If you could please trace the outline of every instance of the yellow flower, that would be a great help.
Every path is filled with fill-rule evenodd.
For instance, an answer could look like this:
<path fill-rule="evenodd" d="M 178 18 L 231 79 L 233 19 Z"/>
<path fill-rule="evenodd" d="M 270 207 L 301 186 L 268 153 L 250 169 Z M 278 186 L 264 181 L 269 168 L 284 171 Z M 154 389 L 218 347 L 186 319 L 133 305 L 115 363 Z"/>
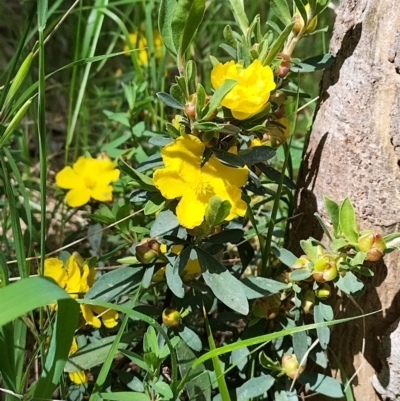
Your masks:
<path fill-rule="evenodd" d="M 92 198 L 98 201 L 104 202 L 112 200 L 112 193 L 113 187 L 109 184 L 118 179 L 120 174 L 120 170 L 116 169 L 114 164 L 109 158 L 95 159 L 82 156 L 74 163 L 72 168 L 68 166 L 62 169 L 56 176 L 56 185 L 64 189 L 69 189 L 66 198 L 67 204 L 72 207 L 79 207 L 85 205 Z"/>
<path fill-rule="evenodd" d="M 76 384 L 82 384 L 87 382 L 88 380 L 86 375 L 84 371 L 78 371 L 74 372 L 69 372 L 69 377 L 72 382 Z M 72 343 L 69 354 L 69 356 L 75 353 L 78 349 L 78 345 L 77 344 L 76 339 L 74 336 Z"/>
<path fill-rule="evenodd" d="M 221 104 L 225 107 L 231 110 L 233 117 L 239 120 L 244 120 L 262 111 L 266 105 L 270 96 L 270 92 L 275 89 L 276 85 L 274 81 L 273 70 L 268 66 L 263 66 L 259 60 L 254 60 L 250 66 L 245 69 L 241 64 L 230 61 L 224 64 L 220 63 L 216 64 L 211 73 L 211 81 L 215 90 L 227 79 L 234 79 L 238 81 L 231 91 L 226 95 Z"/>
<path fill-rule="evenodd" d="M 94 283 L 95 269 L 88 266 L 88 265 L 78 253 L 75 252 L 66 260 L 65 265 L 59 258 L 50 258 L 45 260 L 44 267 L 44 276 L 52 277 L 73 299 L 82 298 Z M 117 325 L 118 313 L 113 310 L 98 306 L 79 304 L 83 317 L 88 324 L 96 328 L 101 327 L 101 321 L 108 329 Z"/>
<path fill-rule="evenodd" d="M 132 44 L 133 48 L 138 50 L 138 59 L 139 65 L 147 65 L 149 57 L 148 49 L 148 45 L 146 37 L 141 34 L 140 33 L 138 37 L 138 32 L 134 32 L 129 35 L 129 40 Z M 163 44 L 161 36 L 158 30 L 153 30 L 153 37 L 154 55 L 157 60 L 162 57 L 163 49 Z M 125 54 L 128 56 L 130 54 L 129 51 L 130 49 L 128 44 L 126 43 L 124 47 Z"/>
<path fill-rule="evenodd" d="M 223 201 L 228 200 L 231 205 L 230 215 L 225 219 L 230 220 L 237 216 L 244 216 L 248 206 L 241 198 L 241 191 L 240 187 L 246 183 L 248 176 L 248 168 L 235 168 L 224 165 L 213 154 L 202 168 L 201 164 L 205 146 L 198 138 L 192 135 L 183 135 L 164 147 L 161 153 L 165 168 L 158 169 L 154 172 L 153 179 L 155 185 L 166 199 L 181 198 L 176 209 L 177 217 L 181 225 L 190 229 L 200 225 L 203 221 L 210 198 L 214 196 L 220 197 Z"/>

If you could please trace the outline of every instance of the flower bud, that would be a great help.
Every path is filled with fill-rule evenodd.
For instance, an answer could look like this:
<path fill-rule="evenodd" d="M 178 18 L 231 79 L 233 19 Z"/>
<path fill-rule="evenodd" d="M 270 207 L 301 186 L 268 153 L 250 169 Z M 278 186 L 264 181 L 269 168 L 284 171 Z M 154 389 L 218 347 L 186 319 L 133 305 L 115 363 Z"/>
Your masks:
<path fill-rule="evenodd" d="M 310 20 L 311 14 L 310 4 L 305 4 L 305 9 L 307 13 L 307 17 L 308 21 L 307 25 L 303 33 L 309 33 L 313 32 L 316 28 L 318 21 L 317 15 Z M 299 11 L 296 8 L 296 11 L 291 21 L 295 23 L 292 29 L 293 33 L 298 34 L 299 34 L 301 30 L 303 30 L 305 26 L 305 22 Z"/>
<path fill-rule="evenodd" d="M 281 365 L 287 376 L 292 379 L 299 377 L 304 370 L 305 369 L 304 367 L 299 365 L 299 363 L 295 354 L 284 354 L 282 357 Z"/>
<path fill-rule="evenodd" d="M 139 262 L 144 263 L 150 263 L 154 261 L 157 257 L 160 251 L 160 245 L 156 240 L 151 238 L 146 238 L 148 239 L 145 239 L 135 247 L 135 255 Z"/>
<path fill-rule="evenodd" d="M 309 314 L 313 312 L 313 310 L 315 303 L 315 295 L 313 291 L 312 290 L 308 290 L 304 296 L 302 300 L 302 305 L 301 305 L 305 314 Z"/>
<path fill-rule="evenodd" d="M 180 325 L 182 316 L 181 317 L 181 313 L 174 308 L 165 308 L 162 314 L 162 322 L 168 327 L 176 327 Z"/>
<path fill-rule="evenodd" d="M 321 283 L 334 280 L 338 276 L 338 272 L 335 259 L 332 255 L 326 254 L 321 256 L 316 260 L 314 264 L 313 275 L 314 280 Z"/>
<path fill-rule="evenodd" d="M 294 265 L 292 265 L 291 269 L 294 270 L 303 269 L 308 270 L 310 261 L 306 255 L 302 255 L 301 257 L 297 259 Z"/>
<path fill-rule="evenodd" d="M 284 53 L 278 53 L 278 57 L 279 55 L 282 59 L 281 64 L 276 68 L 275 73 L 278 77 L 283 78 L 288 74 L 290 67 L 290 56 Z"/>
<path fill-rule="evenodd" d="M 331 294 L 331 288 L 329 284 L 325 283 L 321 285 L 315 291 L 315 293 L 316 297 L 320 299 L 328 299 Z"/>
<path fill-rule="evenodd" d="M 366 253 L 366 261 L 375 261 L 379 260 L 382 256 L 383 252 L 386 248 L 386 244 L 384 239 L 379 233 L 375 233 L 371 231 L 367 231 L 359 238 L 358 242 L 359 250 Z"/>
<path fill-rule="evenodd" d="M 195 119 L 196 115 L 196 107 L 197 95 L 195 94 L 191 96 L 191 100 L 187 102 L 186 103 L 184 108 L 185 110 L 186 115 L 191 119 Z"/>

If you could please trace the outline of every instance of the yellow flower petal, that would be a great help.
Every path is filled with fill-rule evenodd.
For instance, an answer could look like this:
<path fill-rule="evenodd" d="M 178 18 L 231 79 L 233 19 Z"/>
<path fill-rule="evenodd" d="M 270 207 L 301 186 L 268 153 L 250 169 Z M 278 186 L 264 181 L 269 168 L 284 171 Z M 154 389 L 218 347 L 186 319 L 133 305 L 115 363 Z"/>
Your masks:
<path fill-rule="evenodd" d="M 84 318 L 87 323 L 95 328 L 99 328 L 101 327 L 101 323 L 100 319 L 96 316 L 94 315 L 92 310 L 91 305 L 86 305 L 80 304 L 81 311 Z"/>
<path fill-rule="evenodd" d="M 87 382 L 88 380 L 86 375 L 84 371 L 78 371 L 74 372 L 69 372 L 69 377 L 72 382 L 76 384 L 82 384 Z"/>
<path fill-rule="evenodd" d="M 200 168 L 202 157 L 206 146 L 196 137 L 192 135 L 183 135 L 171 143 L 165 146 L 161 153 L 164 163 L 166 168 L 176 171 L 184 181 L 190 182 L 197 179 L 200 172 L 199 168 Z"/>
<path fill-rule="evenodd" d="M 83 178 L 78 175 L 70 166 L 67 166 L 57 173 L 55 177 L 56 181 L 56 185 L 64 189 L 69 189 L 79 187 L 83 187 L 85 186 Z"/>
<path fill-rule="evenodd" d="M 177 217 L 180 223 L 185 227 L 190 229 L 200 225 L 203 222 L 208 201 L 211 196 L 205 199 L 200 199 L 193 190 L 187 190 L 184 194 L 179 203 L 176 209 Z"/>
<path fill-rule="evenodd" d="M 90 189 L 86 188 L 73 188 L 67 193 L 66 198 L 66 203 L 71 207 L 72 207 L 76 208 L 84 205 L 89 202 L 91 193 Z"/>
<path fill-rule="evenodd" d="M 114 310 L 107 308 L 99 306 L 96 306 L 92 305 L 91 308 L 98 316 L 102 321 L 105 327 L 110 328 L 111 328 L 115 327 L 118 323 L 117 318 L 118 320 L 118 313 Z"/>
<path fill-rule="evenodd" d="M 63 267 L 63 263 L 60 259 L 56 258 L 49 258 L 45 260 L 44 265 L 44 276 L 50 277 L 57 282 L 57 284 L 64 289 L 67 283 L 67 273 L 65 269 Z"/>
<path fill-rule="evenodd" d="M 182 182 L 182 179 L 176 171 L 165 168 L 166 169 L 158 169 L 154 172 L 153 177 L 153 182 L 157 189 L 159 189 L 163 196 L 167 199 L 172 199 L 181 197 L 187 188 L 186 183 Z"/>
<path fill-rule="evenodd" d="M 91 198 L 95 199 L 95 200 L 103 202 L 110 201 L 112 200 L 112 193 L 113 187 L 110 185 L 103 186 L 97 185 L 90 193 Z"/>

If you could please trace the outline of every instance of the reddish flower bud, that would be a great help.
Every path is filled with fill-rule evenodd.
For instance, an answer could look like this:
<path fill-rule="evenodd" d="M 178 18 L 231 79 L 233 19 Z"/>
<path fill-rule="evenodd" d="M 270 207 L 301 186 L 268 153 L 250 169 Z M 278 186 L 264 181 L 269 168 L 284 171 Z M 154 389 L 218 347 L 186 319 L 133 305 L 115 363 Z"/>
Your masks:
<path fill-rule="evenodd" d="M 366 253 L 366 261 L 375 261 L 379 260 L 382 256 L 383 252 L 386 248 L 386 244 L 384 239 L 379 233 L 375 233 L 371 231 L 367 231 L 359 238 L 358 242 L 359 250 Z"/>

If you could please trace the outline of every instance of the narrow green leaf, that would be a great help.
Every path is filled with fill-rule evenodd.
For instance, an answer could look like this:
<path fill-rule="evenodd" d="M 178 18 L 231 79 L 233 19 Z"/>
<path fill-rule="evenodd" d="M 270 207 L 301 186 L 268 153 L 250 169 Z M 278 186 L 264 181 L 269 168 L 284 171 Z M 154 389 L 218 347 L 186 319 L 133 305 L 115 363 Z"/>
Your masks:
<path fill-rule="evenodd" d="M 165 234 L 170 231 L 179 226 L 179 222 L 176 216 L 172 211 L 168 210 L 164 210 L 157 215 L 156 219 L 153 224 L 150 231 L 150 236 L 153 238 Z"/>
<path fill-rule="evenodd" d="M 248 19 L 245 10 L 243 0 L 229 0 L 235 20 L 236 20 L 241 30 L 244 35 L 247 33 L 247 29 L 249 25 Z"/>
<path fill-rule="evenodd" d="M 288 2 L 285 0 L 271 0 L 270 5 L 272 11 L 281 22 L 286 26 L 291 23 L 291 14 L 288 6 Z"/>
<path fill-rule="evenodd" d="M 177 49 L 173 41 L 173 34 L 171 26 L 172 18 L 173 18 L 174 10 L 176 6 L 176 2 L 169 0 L 161 0 L 159 11 L 158 20 L 159 31 L 162 37 L 163 42 L 166 47 L 168 51 L 174 59 L 176 59 L 177 53 Z"/>
<path fill-rule="evenodd" d="M 217 158 L 226 164 L 231 166 L 238 167 L 243 167 L 245 164 L 244 159 L 240 156 L 236 155 L 236 154 L 224 151 L 216 148 L 212 148 L 212 152 L 217 156 Z"/>
<path fill-rule="evenodd" d="M 58 304 L 55 324 L 53 326 L 53 331 L 49 345 L 46 353 L 44 365 L 38 382 L 35 388 L 34 395 L 34 399 L 44 398 L 51 399 L 54 391 L 59 384 L 60 379 L 64 369 L 71 346 L 73 337 L 77 326 L 80 308 L 78 304 L 71 298 L 67 299 L 59 299 Z"/>
<path fill-rule="evenodd" d="M 208 242 L 216 244 L 225 244 L 229 242 L 234 244 L 240 242 L 243 237 L 244 233 L 242 229 L 227 229 L 229 230 L 224 230 L 207 238 L 204 239 L 205 242 Z"/>
<path fill-rule="evenodd" d="M 43 277 L 29 277 L 18 281 L 3 288 L 0 288 L 0 303 L 2 306 L 2 311 L 0 314 L 0 327 L 35 309 L 44 306 L 56 303 L 59 299 L 71 299 L 69 295 L 57 284 L 51 279 Z"/>
<path fill-rule="evenodd" d="M 208 119 L 212 116 L 214 112 L 220 105 L 222 101 L 229 92 L 237 83 L 237 81 L 232 79 L 226 79 L 221 86 L 218 87 L 212 96 L 209 103 L 207 105 L 207 112 L 204 118 L 202 118 L 206 120 Z"/>
<path fill-rule="evenodd" d="M 350 242 L 356 243 L 359 237 L 358 232 L 354 208 L 349 198 L 345 198 L 340 207 L 339 217 L 340 225 L 340 230 Z"/>
<path fill-rule="evenodd" d="M 153 214 L 160 210 L 164 208 L 165 203 L 165 199 L 160 193 L 156 193 L 146 204 L 144 210 L 144 214 L 147 215 Z"/>
<path fill-rule="evenodd" d="M 269 65 L 270 65 L 277 55 L 281 50 L 284 43 L 288 37 L 291 32 L 294 25 L 294 23 L 289 23 L 285 28 L 280 34 L 274 43 L 273 43 L 265 57 L 261 58 L 261 61 L 264 66 Z M 274 0 L 278 2 L 281 0 Z"/>
<path fill-rule="evenodd" d="M 270 147 L 266 146 L 256 146 L 250 149 L 239 153 L 240 157 L 245 161 L 246 165 L 250 167 L 251 166 L 255 165 L 255 164 L 264 162 L 274 157 L 276 153 L 275 150 Z"/>
<path fill-rule="evenodd" d="M 336 320 L 328 322 L 309 324 L 310 325 L 299 326 L 288 328 L 275 332 L 255 337 L 247 339 L 231 344 L 226 345 L 210 351 L 196 359 L 192 366 L 193 368 L 215 356 L 223 355 L 239 348 L 253 346 L 258 344 L 267 343 L 274 339 L 293 334 L 294 332 L 306 331 L 322 327 L 334 325 L 373 315 L 382 311 L 380 310 L 367 314 L 346 318 Z"/>
<path fill-rule="evenodd" d="M 159 99 L 168 106 L 176 109 L 183 110 L 184 110 L 184 106 L 177 101 L 177 100 L 167 93 L 165 92 L 159 92 L 156 94 Z"/>
<path fill-rule="evenodd" d="M 222 370 L 221 363 L 217 355 L 212 357 L 212 362 L 218 385 L 220 395 L 222 400 L 227 401 L 231 401 L 229 391 L 226 382 L 224 374 Z M 206 310 L 203 307 L 203 313 L 205 321 L 205 325 L 207 334 L 207 338 L 210 350 L 215 352 L 216 348 L 213 335 L 213 334 L 208 318 Z"/>
<path fill-rule="evenodd" d="M 340 209 L 339 205 L 328 197 L 326 196 L 323 197 L 325 206 L 331 221 L 333 228 L 333 233 L 334 237 L 337 237 L 339 233 L 339 217 Z"/>
<path fill-rule="evenodd" d="M 175 46 L 178 50 L 178 59 L 182 59 L 192 40 L 203 18 L 205 10 L 205 0 L 178 0 L 175 7 L 171 21 L 172 37 Z"/>
<path fill-rule="evenodd" d="M 278 248 L 274 246 L 273 245 L 272 250 L 275 256 L 285 265 L 290 268 L 293 266 L 298 258 L 292 253 L 288 250 L 284 248 Z"/>

